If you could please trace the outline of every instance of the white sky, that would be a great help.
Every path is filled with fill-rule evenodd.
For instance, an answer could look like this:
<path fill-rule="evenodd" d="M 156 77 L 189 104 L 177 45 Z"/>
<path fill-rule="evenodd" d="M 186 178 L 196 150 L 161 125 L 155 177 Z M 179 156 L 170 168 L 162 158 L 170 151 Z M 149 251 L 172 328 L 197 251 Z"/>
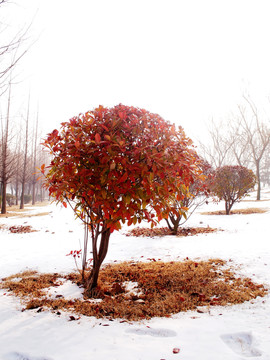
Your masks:
<path fill-rule="evenodd" d="M 16 24 L 26 23 L 37 12 L 30 34 L 34 38 L 40 37 L 24 59 L 22 73 L 27 80 L 20 85 L 24 94 L 28 94 L 30 81 L 31 85 L 32 108 L 39 101 L 40 120 L 46 132 L 58 128 L 60 123 L 79 113 L 92 109 L 100 104 L 110 107 L 119 103 L 142 107 L 182 126 L 190 137 L 200 137 L 205 131 L 206 122 L 213 117 L 217 119 L 224 118 L 241 102 L 241 95 L 247 90 L 253 99 L 266 98 L 270 93 L 270 52 L 269 47 L 270 27 L 269 14 L 270 4 L 269 0 L 98 0 L 17 0 L 17 5 L 5 5 L 5 16 L 9 13 L 9 22 Z"/>

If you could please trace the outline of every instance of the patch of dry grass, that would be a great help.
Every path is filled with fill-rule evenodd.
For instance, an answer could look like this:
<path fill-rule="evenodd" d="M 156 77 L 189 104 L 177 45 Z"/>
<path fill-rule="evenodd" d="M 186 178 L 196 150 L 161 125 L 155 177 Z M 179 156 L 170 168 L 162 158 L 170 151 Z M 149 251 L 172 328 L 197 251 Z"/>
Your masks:
<path fill-rule="evenodd" d="M 260 208 L 247 208 L 243 209 L 232 210 L 229 215 L 240 214 L 252 214 L 265 213 L 269 210 L 268 209 Z M 218 210 L 220 211 L 202 212 L 200 213 L 203 215 L 226 215 L 226 214 L 225 210 Z"/>
<path fill-rule="evenodd" d="M 144 228 L 136 227 L 136 228 L 129 230 L 126 234 L 126 236 L 132 236 L 141 237 L 139 236 L 147 237 L 164 236 L 168 235 L 172 235 L 172 231 L 167 227 L 159 227 L 151 229 L 152 228 Z M 210 233 L 218 231 L 218 229 L 209 227 L 184 227 L 182 228 L 180 227 L 177 232 L 177 236 L 181 237 L 182 236 L 190 236 L 199 234 L 204 233 Z"/>
<path fill-rule="evenodd" d="M 211 259 L 207 261 L 196 262 L 189 260 L 182 262 L 159 262 L 137 263 L 127 262 L 105 266 L 100 272 L 99 285 L 94 298 L 68 300 L 61 296 L 55 299 L 51 298 L 46 293 L 48 287 L 60 285 L 64 275 L 54 274 L 45 274 L 31 273 L 17 274 L 2 280 L 1 287 L 6 289 L 22 299 L 25 309 L 32 309 L 39 308 L 38 311 L 48 308 L 60 314 L 60 310 L 67 310 L 81 315 L 112 318 L 120 318 L 130 320 L 148 319 L 152 317 L 168 317 L 172 314 L 189 310 L 194 310 L 202 306 L 238 304 L 266 294 L 268 290 L 262 285 L 253 283 L 250 279 L 237 276 L 224 260 L 217 259 Z M 65 276 L 66 279 L 79 284 L 80 280 L 79 274 L 74 273 Z M 133 290 L 129 291 L 126 285 L 133 285 Z M 95 299 L 101 299 L 97 303 Z"/>
<path fill-rule="evenodd" d="M 14 294 L 14 295 L 22 297 L 27 297 L 28 295 L 32 298 L 36 298 L 47 295 L 45 290 L 51 286 L 58 286 L 61 284 L 57 281 L 59 277 L 59 274 L 40 274 L 35 271 L 24 271 L 26 272 L 16 274 L 11 276 L 7 278 L 2 279 L 5 288 L 6 288 Z"/>
<path fill-rule="evenodd" d="M 32 226 L 28 225 L 19 225 L 7 226 L 3 224 L 1 226 L 0 224 L 0 229 L 3 230 L 7 230 L 11 232 L 12 233 L 22 234 L 23 233 L 29 233 L 39 231 L 34 229 L 33 230 Z"/>
<path fill-rule="evenodd" d="M 48 212 L 42 212 L 34 214 L 29 213 L 29 211 L 34 210 L 35 207 L 43 207 L 51 204 L 47 201 L 44 202 L 38 202 L 34 205 L 26 204 L 24 208 L 25 209 L 21 209 L 20 210 L 19 205 L 15 205 L 9 206 L 7 208 L 7 213 L 5 214 L 0 214 L 0 217 L 8 218 L 11 217 L 19 217 L 23 218 L 25 217 L 42 216 L 47 215 L 50 213 Z"/>
<path fill-rule="evenodd" d="M 21 217 L 36 217 L 48 215 L 51 213 L 49 212 L 39 212 L 41 213 L 29 214 L 25 214 L 19 216 Z"/>
<path fill-rule="evenodd" d="M 8 230 L 12 233 L 28 233 L 35 232 L 38 230 L 34 230 L 31 225 L 24 225 L 26 226 L 21 225 L 17 226 L 18 225 L 14 225 L 8 228 Z"/>

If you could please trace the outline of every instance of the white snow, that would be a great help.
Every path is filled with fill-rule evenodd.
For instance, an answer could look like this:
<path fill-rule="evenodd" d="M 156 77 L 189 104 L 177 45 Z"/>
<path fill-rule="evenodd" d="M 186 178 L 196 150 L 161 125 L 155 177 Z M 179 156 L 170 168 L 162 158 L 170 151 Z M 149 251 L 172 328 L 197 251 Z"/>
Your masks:
<path fill-rule="evenodd" d="M 79 320 L 69 321 L 72 314 L 61 311 L 61 315 L 47 311 L 38 312 L 34 310 L 21 312 L 21 302 L 5 290 L 0 290 L 0 360 L 150 360 L 170 359 L 201 360 L 243 360 L 247 358 L 265 360 L 270 360 L 270 295 L 243 304 L 223 307 L 208 307 L 202 312 L 191 311 L 174 315 L 170 318 L 154 318 L 150 321 L 130 322 L 102 320 L 91 317 L 81 316 Z M 224 203 L 205 205 L 192 215 L 186 226 L 208 226 L 225 230 L 213 233 L 184 237 L 171 236 L 151 238 L 125 237 L 126 228 L 112 234 L 106 262 L 133 260 L 160 259 L 166 261 L 188 258 L 195 259 L 222 258 L 236 266 L 239 273 L 252 278 L 256 282 L 261 283 L 270 288 L 270 241 L 269 236 L 270 214 L 270 190 L 264 190 L 262 202 L 255 201 L 255 194 L 238 204 L 233 208 L 259 207 L 268 209 L 267 213 L 260 214 L 224 216 L 216 215 L 200 215 L 202 211 L 218 210 L 224 208 Z M 13 234 L 4 229 L 0 230 L 0 278 L 30 269 L 46 272 L 67 273 L 74 270 L 75 265 L 72 257 L 67 255 L 71 250 L 80 249 L 80 243 L 83 239 L 83 228 L 79 220 L 75 221 L 71 210 L 51 205 L 33 210 L 28 214 L 49 211 L 49 215 L 19 218 L 0 218 L 0 225 L 31 225 L 37 232 L 22 234 Z M 61 295 L 71 298 L 82 296 L 82 290 L 67 280 L 63 284 L 50 290 L 52 296 Z M 126 284 L 132 290 L 136 290 L 136 284 Z M 180 349 L 179 353 L 173 354 L 173 348 Z"/>
<path fill-rule="evenodd" d="M 63 278 L 59 278 L 57 282 L 60 283 L 58 287 L 53 286 L 49 288 L 48 289 L 46 293 L 48 294 L 50 298 L 55 298 L 60 296 L 68 300 L 81 299 L 83 298 L 83 289 L 78 287 L 78 286 L 70 281 Z"/>
<path fill-rule="evenodd" d="M 139 296 L 143 294 L 138 288 L 138 284 L 139 283 L 130 281 L 126 281 L 122 283 L 127 293 L 127 296 L 135 296 L 133 295 Z"/>

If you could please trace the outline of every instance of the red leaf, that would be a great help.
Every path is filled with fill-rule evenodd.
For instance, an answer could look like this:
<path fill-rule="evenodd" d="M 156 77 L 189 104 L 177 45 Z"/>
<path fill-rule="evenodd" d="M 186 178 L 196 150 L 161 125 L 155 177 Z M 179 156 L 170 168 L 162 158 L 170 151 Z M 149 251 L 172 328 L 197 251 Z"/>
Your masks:
<path fill-rule="evenodd" d="M 126 118 L 126 112 L 122 111 L 119 111 L 119 116 L 121 120 L 127 119 Z"/>
<path fill-rule="evenodd" d="M 100 133 L 96 133 L 95 138 L 95 142 L 98 144 L 100 144 L 101 140 L 101 138 L 99 134 Z"/>
<path fill-rule="evenodd" d="M 128 174 L 126 173 L 125 172 L 119 180 L 120 183 L 125 182 L 127 180 Z"/>
<path fill-rule="evenodd" d="M 107 131 L 109 131 L 108 127 L 102 124 L 101 123 L 102 128 Z"/>

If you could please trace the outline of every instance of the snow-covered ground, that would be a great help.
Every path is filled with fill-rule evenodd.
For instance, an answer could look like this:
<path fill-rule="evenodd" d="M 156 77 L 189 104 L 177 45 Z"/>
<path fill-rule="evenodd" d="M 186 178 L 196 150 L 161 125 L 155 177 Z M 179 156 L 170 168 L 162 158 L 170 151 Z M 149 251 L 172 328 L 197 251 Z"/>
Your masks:
<path fill-rule="evenodd" d="M 18 299 L 12 296 L 4 290 L 0 290 L 0 360 L 7 360 L 159 360 L 163 359 L 186 360 L 243 360 L 247 358 L 266 360 L 270 360 L 270 295 L 239 305 L 223 307 L 210 307 L 203 313 L 191 311 L 174 315 L 170 318 L 155 318 L 149 321 L 127 322 L 102 320 L 91 317 L 82 317 L 77 321 L 69 321 L 69 314 L 62 312 L 61 316 L 45 311 L 39 313 L 35 310 L 21 312 L 21 305 Z M 238 204 L 234 208 L 258 207 L 265 208 L 269 211 L 262 214 L 224 216 L 203 215 L 199 212 L 223 209 L 224 203 L 204 205 L 191 217 L 185 226 L 208 226 L 223 229 L 219 232 L 186 237 L 137 238 L 124 236 L 126 229 L 112 234 L 109 251 L 105 262 L 128 260 L 143 260 L 149 258 L 159 258 L 165 261 L 169 260 L 218 258 L 231 260 L 230 264 L 236 265 L 238 272 L 270 287 L 270 239 L 269 235 L 270 213 L 270 191 L 264 190 L 262 202 L 255 201 L 255 194 Z M 79 220 L 75 221 L 72 212 L 59 206 L 50 205 L 38 210 L 42 212 L 50 211 L 49 215 L 19 218 L 0 218 L 0 224 L 10 225 L 29 225 L 39 231 L 25 234 L 13 234 L 5 230 L 0 230 L 0 278 L 28 269 L 35 269 L 41 272 L 71 272 L 74 268 L 73 258 L 66 256 L 71 250 L 80 249 L 79 241 L 83 241 L 83 228 Z M 66 283 L 61 291 L 70 296 L 76 292 L 79 297 L 81 292 Z M 174 348 L 180 349 L 179 353 L 173 353 Z"/>

